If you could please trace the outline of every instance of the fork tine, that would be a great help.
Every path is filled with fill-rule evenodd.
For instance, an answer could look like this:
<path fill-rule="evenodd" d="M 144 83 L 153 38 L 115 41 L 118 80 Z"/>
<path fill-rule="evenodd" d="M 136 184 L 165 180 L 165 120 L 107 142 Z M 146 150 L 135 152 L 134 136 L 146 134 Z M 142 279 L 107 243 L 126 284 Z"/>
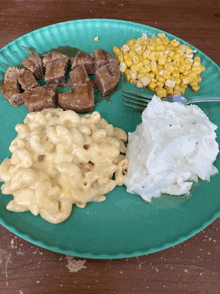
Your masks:
<path fill-rule="evenodd" d="M 152 96 L 151 95 L 143 94 L 135 92 L 128 91 L 122 90 L 122 92 L 129 94 L 130 94 L 140 97 L 148 99 L 152 99 Z"/>
<path fill-rule="evenodd" d="M 148 103 L 148 100 L 147 102 L 145 97 L 145 99 L 143 98 L 136 97 L 125 94 L 122 94 L 122 96 L 127 97 L 133 99 L 137 101 L 141 101 L 147 103 Z M 132 102 L 133 104 L 133 101 Z"/>
<path fill-rule="evenodd" d="M 128 102 L 135 105 L 139 105 L 145 107 L 147 107 L 148 102 L 142 103 L 144 102 L 132 101 L 128 99 L 122 99 L 123 101 Z"/>
<path fill-rule="evenodd" d="M 146 107 L 135 106 L 137 105 L 132 105 L 125 103 L 123 103 L 124 106 L 129 107 L 133 109 L 140 110 L 144 110 L 145 108 Z"/>

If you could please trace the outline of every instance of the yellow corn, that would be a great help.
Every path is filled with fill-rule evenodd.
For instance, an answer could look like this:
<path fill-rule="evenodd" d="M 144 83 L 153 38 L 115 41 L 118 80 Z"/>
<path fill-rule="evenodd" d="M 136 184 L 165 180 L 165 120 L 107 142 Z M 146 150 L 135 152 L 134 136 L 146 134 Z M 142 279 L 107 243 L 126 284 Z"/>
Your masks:
<path fill-rule="evenodd" d="M 156 93 L 159 98 L 166 97 L 167 94 L 166 89 L 161 88 L 157 90 Z"/>
<path fill-rule="evenodd" d="M 178 47 L 180 45 L 179 41 L 178 41 L 175 39 L 174 39 L 169 43 L 174 47 Z"/>
<path fill-rule="evenodd" d="M 113 48 L 113 52 L 115 55 L 119 53 L 120 51 L 120 49 L 116 46 L 114 47 Z"/>
<path fill-rule="evenodd" d="M 156 92 L 159 98 L 167 95 L 165 94 L 184 93 L 188 85 L 195 91 L 198 91 L 200 87 L 198 85 L 202 80 L 200 74 L 206 70 L 205 66 L 202 66 L 201 59 L 198 55 L 193 60 L 193 50 L 187 45 L 182 45 L 175 39 L 169 40 L 164 33 L 159 33 L 157 38 L 154 34 L 151 38 L 148 38 L 144 35 L 136 40 L 134 39 L 129 40 L 121 47 L 114 46 L 113 51 L 119 63 L 121 74 L 124 74 L 127 81 L 140 87 L 144 80 L 150 79 L 146 85 L 152 91 Z"/>
<path fill-rule="evenodd" d="M 157 85 L 155 82 L 150 82 L 149 84 L 149 88 L 151 91 L 155 91 L 154 90 Z"/>
<path fill-rule="evenodd" d="M 127 58 L 124 62 L 125 62 L 126 66 L 129 67 L 132 65 L 132 59 L 131 58 Z"/>
<path fill-rule="evenodd" d="M 200 86 L 198 85 L 194 85 L 196 86 L 192 86 L 192 90 L 196 92 L 200 89 Z"/>

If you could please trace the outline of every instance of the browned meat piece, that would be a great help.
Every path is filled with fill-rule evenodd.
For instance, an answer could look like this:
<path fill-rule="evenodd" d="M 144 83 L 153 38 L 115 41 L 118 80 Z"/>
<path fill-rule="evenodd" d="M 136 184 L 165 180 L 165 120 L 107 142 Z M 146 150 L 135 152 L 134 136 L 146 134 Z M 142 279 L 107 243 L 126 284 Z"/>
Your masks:
<path fill-rule="evenodd" d="M 21 86 L 23 90 L 26 90 L 40 86 L 39 85 L 39 84 L 36 80 L 32 72 L 28 70 L 24 70 L 19 76 L 18 78 L 18 82 Z"/>
<path fill-rule="evenodd" d="M 6 72 L 4 78 L 4 82 L 10 81 L 15 79 L 17 80 L 21 73 L 23 73 L 25 69 L 19 69 L 15 67 L 9 67 Z"/>
<path fill-rule="evenodd" d="M 116 88 L 120 78 L 120 73 L 119 68 L 117 64 L 113 62 L 111 62 L 97 69 L 94 81 L 98 89 L 103 97 L 110 93 L 112 91 Z"/>
<path fill-rule="evenodd" d="M 65 110 L 72 110 L 76 112 L 81 113 L 92 111 L 94 108 L 94 91 L 93 86 L 91 83 L 87 83 L 77 87 L 74 87 L 69 91 L 58 95 L 58 102 L 59 106 Z"/>
<path fill-rule="evenodd" d="M 26 68 L 31 71 L 34 75 L 36 79 L 41 79 L 44 75 L 44 71 L 43 64 L 42 60 L 37 52 L 34 52 L 26 57 L 22 62 L 22 63 L 24 66 Z"/>
<path fill-rule="evenodd" d="M 72 82 L 72 86 L 79 86 L 90 81 L 89 77 L 88 76 L 87 72 L 84 65 L 76 65 L 78 66 L 74 67 L 70 73 L 70 78 Z"/>
<path fill-rule="evenodd" d="M 67 56 L 59 52 L 48 52 L 43 59 L 43 63 L 44 67 L 46 67 L 48 62 L 54 61 L 60 59 L 61 57 L 61 59 L 65 57 L 68 57 L 68 65 L 71 64 L 72 64 L 72 57 Z"/>
<path fill-rule="evenodd" d="M 57 84 L 61 86 L 64 86 L 66 81 L 66 71 L 68 67 L 69 63 L 69 61 L 68 57 L 64 56 L 64 57 L 48 62 L 47 63 L 46 68 L 45 81 L 49 84 Z"/>
<path fill-rule="evenodd" d="M 16 107 L 17 107 L 24 102 L 23 101 L 20 91 L 19 85 L 17 80 L 16 79 L 9 81 L 6 81 L 2 87 L 1 86 L 0 90 L 5 98 L 9 101 L 10 104 Z"/>
<path fill-rule="evenodd" d="M 57 85 L 45 85 L 43 86 L 42 86 L 27 90 L 23 93 L 22 92 L 22 97 L 24 101 L 25 106 L 28 108 L 29 112 L 33 112 L 40 111 L 47 108 L 55 108 L 57 103 L 58 93 Z"/>
<path fill-rule="evenodd" d="M 115 57 L 114 57 L 106 51 L 102 49 L 97 49 L 95 50 L 94 51 L 94 55 L 93 53 L 94 57 L 95 67 L 95 71 L 100 67 L 101 67 L 106 64 L 112 62 L 117 64 L 117 61 Z"/>
<path fill-rule="evenodd" d="M 95 73 L 94 64 L 93 54 L 89 55 L 87 53 L 83 52 L 80 52 L 74 57 L 72 65 L 72 69 L 78 65 L 84 65 L 86 69 L 88 75 L 89 74 L 93 74 Z"/>

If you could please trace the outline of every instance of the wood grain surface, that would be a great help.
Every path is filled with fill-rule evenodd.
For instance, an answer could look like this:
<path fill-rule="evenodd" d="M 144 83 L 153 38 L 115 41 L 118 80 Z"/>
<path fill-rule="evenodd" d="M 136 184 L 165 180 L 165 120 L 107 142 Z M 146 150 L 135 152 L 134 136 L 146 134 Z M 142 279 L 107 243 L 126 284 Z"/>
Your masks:
<path fill-rule="evenodd" d="M 81 293 L 102 293 L 111 294 L 116 293 L 125 294 L 142 293 L 169 294 L 183 293 L 198 294 L 203 293 L 220 294 L 220 217 L 204 230 L 190 239 L 164 251 L 141 257 L 117 260 L 97 260 L 77 258 L 51 252 L 31 244 L 12 234 L 0 225 L 0 294 L 6 294 Z M 171 33 L 185 40 L 201 50 L 220 66 L 220 0 L 193 0 L 144 0 L 132 1 L 114 0 L 110 1 L 86 0 L 79 1 L 73 0 L 0 0 L 0 48 L 17 38 L 33 30 L 52 24 L 69 20 L 92 18 L 106 18 L 126 20 L 145 24 Z"/>

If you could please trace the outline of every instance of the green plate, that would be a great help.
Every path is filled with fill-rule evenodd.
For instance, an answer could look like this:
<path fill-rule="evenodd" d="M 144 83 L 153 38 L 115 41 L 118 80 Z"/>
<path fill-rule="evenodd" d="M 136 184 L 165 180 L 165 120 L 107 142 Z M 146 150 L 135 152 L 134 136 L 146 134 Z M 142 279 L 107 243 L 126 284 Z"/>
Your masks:
<path fill-rule="evenodd" d="M 151 203 L 147 203 L 138 196 L 127 193 L 125 186 L 118 187 L 108 194 L 105 202 L 99 203 L 89 203 L 84 210 L 73 206 L 72 215 L 62 224 L 53 225 L 45 221 L 39 216 L 35 217 L 30 212 L 20 213 L 8 212 L 5 207 L 13 196 L 0 194 L 0 223 L 9 230 L 27 241 L 56 252 L 80 257 L 101 259 L 112 258 L 127 258 L 156 252 L 170 247 L 191 237 L 206 227 L 220 215 L 220 173 L 211 178 L 210 182 L 201 182 L 194 184 L 189 197 L 162 196 Z M 107 50 L 111 53 L 113 46 L 122 46 L 127 40 L 140 37 L 144 31 L 149 36 L 158 34 L 158 29 L 135 23 L 115 20 L 97 19 L 86 19 L 61 23 L 36 30 L 15 40 L 0 50 L 0 79 L 2 79 L 8 66 L 19 65 L 23 59 L 28 55 L 27 48 L 33 47 L 40 53 L 44 53 L 51 49 L 61 46 L 71 46 L 90 53 L 99 48 Z M 132 90 L 138 90 L 134 86 L 128 83 L 127 84 L 122 76 L 117 91 L 107 99 L 103 101 L 96 97 L 98 103 L 95 108 L 110 123 L 132 133 L 141 121 L 141 113 L 127 108 L 122 105 L 122 96 L 121 89 Z M 11 155 L 8 149 L 11 141 L 16 137 L 15 125 L 22 122 L 28 112 L 24 105 L 17 108 L 10 105 L 0 93 L 0 113 L 1 117 L 0 132 L 0 161 Z M 207 69 L 202 75 L 201 91 L 197 93 L 187 90 L 185 96 L 204 96 L 209 97 L 220 96 L 220 67 L 199 50 L 196 54 L 201 57 L 202 63 Z M 214 124 L 220 125 L 220 103 L 205 103 L 199 105 Z M 219 155 L 214 165 L 220 170 L 220 159 Z M 217 132 L 219 144 L 220 131 L 218 127 Z M 99 42 L 94 41 L 95 36 L 99 36 Z M 187 44 L 185 41 L 175 38 L 183 44 Z M 144 89 L 145 93 L 151 93 L 148 89 Z M 175 37 L 167 33 L 170 39 Z"/>

